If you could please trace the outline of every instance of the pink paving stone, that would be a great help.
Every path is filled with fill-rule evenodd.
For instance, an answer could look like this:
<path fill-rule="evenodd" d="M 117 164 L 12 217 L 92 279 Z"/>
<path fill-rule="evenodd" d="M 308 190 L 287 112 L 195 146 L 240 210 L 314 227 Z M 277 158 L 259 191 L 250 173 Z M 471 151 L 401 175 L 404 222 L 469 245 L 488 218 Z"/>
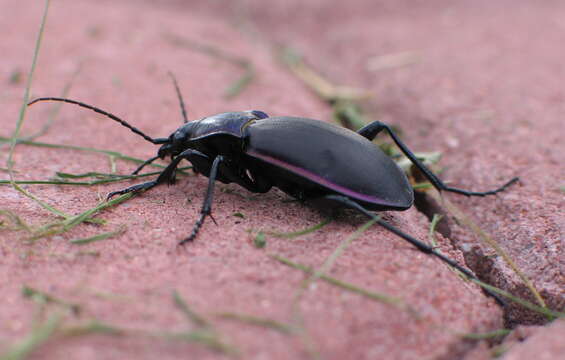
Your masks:
<path fill-rule="evenodd" d="M 261 6 L 259 1 L 248 0 L 250 17 L 258 24 L 259 32 L 279 43 L 290 44 L 307 55 L 307 59 L 336 81 L 373 90 L 376 98 L 374 108 L 380 120 L 399 126 L 404 132 L 404 139 L 414 149 L 421 151 L 442 151 L 445 171 L 441 176 L 451 183 L 478 190 L 493 187 L 514 176 L 520 176 L 522 184 L 492 199 L 450 197 L 494 238 L 532 281 L 550 307 L 557 310 L 565 308 L 564 197 L 565 168 L 563 163 L 565 124 L 563 118 L 565 99 L 563 49 L 557 45 L 565 38 L 565 4 L 557 1 L 479 1 L 455 3 L 448 1 L 391 1 L 313 2 L 285 1 L 269 7 Z M 488 258 L 494 251 L 479 244 L 479 239 L 452 223 L 452 240 L 464 253 L 468 263 L 491 283 L 522 297 L 533 300 L 525 286 L 501 258 Z M 369 71 L 368 65 L 375 57 L 412 51 L 418 60 L 416 64 L 385 71 Z M 544 322 L 544 318 L 512 306 L 505 314 L 507 324 Z"/>
<path fill-rule="evenodd" d="M 561 48 L 554 46 L 563 34 L 563 5 L 558 2 L 521 2 L 520 6 L 482 1 L 447 6 L 445 1 L 423 2 L 308 2 L 307 6 L 291 1 L 270 4 L 248 1 L 229 9 L 211 2 L 165 2 L 60 0 L 52 3 L 33 88 L 33 96 L 58 96 L 80 66 L 69 96 L 114 112 L 152 136 L 166 136 L 182 123 L 167 71 L 174 71 L 184 92 L 190 119 L 224 111 L 255 108 L 276 115 L 291 115 L 329 119 L 331 111 L 273 58 L 269 41 L 289 42 L 307 55 L 309 60 L 336 81 L 372 89 L 381 119 L 402 127 L 406 141 L 416 150 L 442 150 L 444 177 L 464 187 L 485 188 L 519 174 L 522 184 L 495 198 L 467 200 L 449 196 L 500 242 L 555 308 L 563 308 L 563 218 L 562 167 L 563 102 Z M 308 339 L 216 317 L 217 312 L 236 312 L 290 322 L 295 318 L 292 303 L 304 275 L 272 260 L 267 254 L 276 254 L 316 267 L 365 220 L 355 216 L 343 216 L 320 231 L 294 240 L 268 238 L 266 250 L 255 249 L 249 229 L 291 231 L 311 226 L 324 219 L 318 212 L 291 201 L 279 191 L 253 196 L 236 186 L 219 184 L 213 211 L 219 226 L 207 221 L 195 243 L 178 252 L 174 244 L 189 232 L 198 213 L 207 180 L 202 177 L 184 177 L 174 187 L 159 187 L 100 215 L 109 222 L 103 228 L 84 224 L 64 234 L 29 244 L 22 241 L 27 234 L 1 230 L 0 291 L 4 296 L 0 314 L 0 353 L 31 330 L 34 304 L 20 295 L 24 283 L 84 307 L 76 323 L 94 318 L 128 328 L 183 330 L 188 324 L 172 303 L 171 292 L 176 289 L 195 310 L 208 316 L 227 342 L 237 347 L 245 359 L 306 359 L 316 353 L 328 359 L 453 359 L 472 351 L 476 344 L 460 340 L 458 333 L 491 331 L 503 327 L 503 311 L 478 289 L 459 280 L 449 269 L 380 229 L 372 228 L 339 258 L 330 275 L 372 290 L 403 298 L 423 316 L 418 322 L 407 313 L 319 282 L 307 290 L 299 305 Z M 33 354 L 33 358 L 136 359 L 217 358 L 226 357 L 198 345 L 143 338 L 100 335 L 54 339 Z M 6 0 L 0 13 L 0 28 L 11 30 L 0 44 L 0 77 L 4 83 L 0 95 L 3 110 L 2 135 L 9 135 L 17 119 L 24 83 L 9 83 L 10 74 L 28 71 L 43 4 Z M 63 107 L 51 129 L 39 141 L 110 149 L 145 159 L 155 154 L 155 147 L 109 120 L 69 105 Z M 17 146 L 15 158 L 18 179 L 46 179 L 58 172 L 110 171 L 106 156 L 67 150 Z M 238 67 L 170 43 L 170 34 L 213 45 L 252 60 L 258 76 L 251 86 L 234 99 L 224 100 L 222 93 L 241 73 Z M 106 194 L 128 183 L 89 187 L 28 186 L 28 190 L 65 212 L 75 214 L 93 206 Z M 8 187 L 0 188 L 1 208 L 13 211 L 37 226 L 55 218 Z M 365 65 L 372 56 L 408 50 L 417 52 L 421 60 L 413 66 L 369 74 Z M 386 213 L 387 220 L 415 237 L 426 239 L 429 221 L 413 208 L 405 213 Z M 486 275 L 491 283 L 524 293 L 502 261 L 495 259 Z M 39 104 L 29 109 L 22 133 L 29 134 L 45 122 L 51 106 Z M 122 236 L 80 247 L 67 241 L 115 229 L 123 223 L 128 227 Z M 484 251 L 462 244 L 478 244 L 469 232 L 452 225 L 455 244 L 476 254 Z M 452 249 L 447 238 L 439 237 L 443 251 L 462 262 L 462 253 Z M 232 25 L 247 14 L 252 31 L 240 31 Z M 508 322 L 540 321 L 517 311 Z M 135 165 L 118 161 L 118 172 L 130 172 Z"/>
<path fill-rule="evenodd" d="M 565 321 L 561 320 L 557 320 L 545 327 L 519 327 L 507 338 L 503 344 L 505 351 L 501 359 L 508 360 L 516 360 L 532 358 L 541 360 L 560 359 L 565 358 L 565 343 L 563 340 L 563 334 L 565 334 Z"/>

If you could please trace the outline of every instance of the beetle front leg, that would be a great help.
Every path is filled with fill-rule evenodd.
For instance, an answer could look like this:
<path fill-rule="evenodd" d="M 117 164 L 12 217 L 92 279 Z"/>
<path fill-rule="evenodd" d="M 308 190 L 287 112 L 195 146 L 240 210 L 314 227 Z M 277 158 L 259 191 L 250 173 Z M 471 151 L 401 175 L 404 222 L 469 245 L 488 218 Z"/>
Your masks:
<path fill-rule="evenodd" d="M 193 240 L 195 238 L 204 222 L 205 218 L 208 216 L 212 217 L 211 212 L 215 182 L 218 175 L 218 170 L 220 163 L 224 160 L 223 156 L 219 155 L 214 159 L 210 170 L 208 186 L 202 207 L 200 213 L 200 217 L 195 224 L 191 233 L 188 237 L 179 242 L 178 245 L 182 245 Z"/>
<path fill-rule="evenodd" d="M 445 191 L 452 192 L 468 196 L 481 196 L 492 195 L 502 191 L 519 180 L 519 178 L 515 177 L 501 186 L 493 190 L 481 192 L 475 192 L 448 186 L 446 185 L 414 155 L 414 154 L 397 136 L 388 125 L 378 121 L 376 121 L 367 125 L 358 131 L 359 134 L 371 141 L 376 137 L 379 132 L 386 130 L 389 135 L 400 149 L 423 174 L 432 184 L 438 191 Z"/>
<path fill-rule="evenodd" d="M 173 159 L 171 163 L 161 172 L 156 180 L 134 185 L 130 187 L 126 188 L 122 190 L 112 192 L 108 194 L 107 199 L 108 200 L 116 195 L 120 195 L 132 192 L 137 193 L 137 192 L 146 191 L 158 185 L 166 182 L 171 183 L 174 179 L 175 172 L 177 167 L 181 160 L 185 159 L 189 160 L 196 158 L 194 157 L 209 159 L 207 156 L 199 151 L 192 149 L 187 149 Z"/>

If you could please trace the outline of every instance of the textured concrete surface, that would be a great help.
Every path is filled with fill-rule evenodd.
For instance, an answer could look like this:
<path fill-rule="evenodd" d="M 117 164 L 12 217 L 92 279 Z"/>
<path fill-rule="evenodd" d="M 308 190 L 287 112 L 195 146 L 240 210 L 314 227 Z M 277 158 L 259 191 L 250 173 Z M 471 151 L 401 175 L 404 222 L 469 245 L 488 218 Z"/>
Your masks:
<path fill-rule="evenodd" d="M 446 194 L 498 241 L 536 286 L 552 309 L 564 309 L 563 204 L 564 99 L 561 43 L 565 34 L 564 4 L 556 1 L 490 2 L 423 2 L 327 1 L 262 3 L 257 1 L 226 3 L 166 1 L 60 1 L 52 4 L 32 92 L 34 96 L 58 96 L 77 70 L 69 96 L 111 111 L 154 137 L 166 136 L 182 122 L 167 71 L 174 71 L 181 86 L 191 119 L 229 110 L 258 109 L 273 115 L 294 115 L 329 120 L 330 110 L 272 57 L 272 44 L 291 44 L 324 74 L 336 82 L 369 89 L 375 94 L 369 109 L 380 119 L 402 128 L 404 140 L 416 151 L 442 151 L 443 178 L 461 187 L 482 190 L 519 175 L 522 183 L 497 197 L 468 199 Z M 196 242 L 179 251 L 174 244 L 189 232 L 200 208 L 207 178 L 181 177 L 175 187 L 162 186 L 98 215 L 109 222 L 104 227 L 84 224 L 64 234 L 27 244 L 27 233 L 1 230 L 0 291 L 4 299 L 0 312 L 0 353 L 28 334 L 33 326 L 35 304 L 20 295 L 24 284 L 82 306 L 81 314 L 67 317 L 63 327 L 95 319 L 130 329 L 179 331 L 188 328 L 185 320 L 170 296 L 174 289 L 198 312 L 208 318 L 226 342 L 237 348 L 244 359 L 348 358 L 441 359 L 492 357 L 489 343 L 462 340 L 460 334 L 485 332 L 517 324 L 543 323 L 543 319 L 516 307 L 503 311 L 477 288 L 464 282 L 443 265 L 376 227 L 369 230 L 341 255 L 329 275 L 365 288 L 402 298 L 420 314 L 417 320 L 409 313 L 318 281 L 306 290 L 297 307 L 292 305 L 304 275 L 271 259 L 267 254 L 277 254 L 316 268 L 365 220 L 355 216 L 343 216 L 317 232 L 292 240 L 267 237 L 266 249 L 255 249 L 250 229 L 292 231 L 315 225 L 323 216 L 277 191 L 255 197 L 234 185 L 218 185 L 214 209 L 218 227 L 208 220 Z M 7 136 L 15 125 L 42 10 L 41 4 L 5 1 L 0 16 L 0 27 L 11 34 L 0 41 L 2 134 Z M 103 335 L 53 338 L 33 354 L 41 359 L 72 358 L 220 358 L 226 356 L 197 344 L 133 335 L 123 337 Z M 153 155 L 157 148 L 114 122 L 87 111 L 66 104 L 41 142 L 111 149 L 144 159 Z M 478 272 L 485 281 L 526 298 L 530 295 L 513 272 L 469 231 L 450 221 L 450 238 L 439 237 L 441 250 Z M 15 166 L 17 179 L 48 179 L 56 172 L 110 172 L 108 157 L 98 154 L 20 145 L 15 149 Z M 67 213 L 76 214 L 93 206 L 108 193 L 131 183 L 87 187 L 27 186 L 32 193 Z M 222 95 L 226 87 L 242 74 L 237 66 L 173 43 L 171 35 L 215 46 L 252 61 L 258 77 L 240 95 L 228 101 Z M 7 186 L 0 188 L 1 209 L 13 211 L 32 224 L 41 225 L 55 218 Z M 426 240 L 429 222 L 425 215 L 413 208 L 405 213 L 385 213 L 386 219 L 410 234 Z M 236 312 L 303 326 L 303 331 L 292 335 L 216 316 L 223 312 Z M 557 322 L 508 349 L 505 357 L 522 360 L 520 346 L 534 352 L 563 330 Z M 407 66 L 376 70 L 368 69 L 380 56 L 409 51 L 417 62 Z M 51 106 L 39 104 L 29 109 L 22 133 L 29 134 L 46 122 Z M 68 241 L 116 229 L 127 225 L 125 234 L 81 247 Z M 128 173 L 136 165 L 118 161 L 117 172 Z M 558 346 L 545 348 L 557 359 Z M 25 77 L 19 82 L 12 78 L 21 71 Z"/>

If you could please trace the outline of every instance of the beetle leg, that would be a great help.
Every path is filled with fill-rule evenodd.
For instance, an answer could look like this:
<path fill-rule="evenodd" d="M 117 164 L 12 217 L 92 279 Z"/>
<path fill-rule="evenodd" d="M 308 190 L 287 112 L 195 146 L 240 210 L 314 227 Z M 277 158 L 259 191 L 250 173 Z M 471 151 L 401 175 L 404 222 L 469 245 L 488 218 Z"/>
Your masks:
<path fill-rule="evenodd" d="M 453 260 L 449 258 L 437 251 L 432 247 L 421 241 L 403 232 L 399 229 L 391 225 L 366 209 L 361 205 L 355 201 L 347 197 L 339 195 L 327 195 L 320 199 L 313 199 L 314 201 L 319 200 L 326 200 L 332 202 L 336 202 L 345 207 L 355 210 L 371 219 L 375 219 L 376 223 L 383 227 L 388 231 L 393 233 L 413 245 L 420 251 L 438 258 L 442 261 L 466 276 L 469 280 L 478 280 L 476 276 Z M 497 294 L 483 288 L 484 292 L 495 299 L 500 305 L 505 305 L 505 303 Z"/>
<path fill-rule="evenodd" d="M 241 170 L 241 174 L 238 174 L 238 169 L 234 169 L 228 166 L 223 166 L 221 169 L 221 175 L 228 179 L 231 182 L 236 183 L 251 192 L 258 193 L 263 193 L 267 192 L 272 188 L 272 184 L 269 180 L 264 177 L 257 174 L 251 170 L 247 169 Z"/>
<path fill-rule="evenodd" d="M 196 236 L 204 222 L 206 216 L 211 216 L 211 207 L 212 205 L 214 188 L 216 179 L 218 175 L 218 170 L 220 163 L 224 160 L 223 156 L 219 155 L 214 159 L 212 164 L 209 176 L 209 181 L 208 186 L 202 207 L 200 213 L 200 217 L 195 224 L 193 228 L 192 232 L 189 236 L 178 243 L 178 245 L 182 245 L 193 240 Z"/>
<path fill-rule="evenodd" d="M 229 161 L 231 160 L 224 158 L 218 170 L 216 180 L 220 181 L 227 184 L 231 183 L 235 183 L 241 186 L 251 192 L 258 193 L 264 193 L 270 190 L 272 186 L 272 184 L 269 180 L 252 169 L 245 168 L 240 168 L 239 162 L 236 160 Z M 210 176 L 211 168 L 211 164 L 209 159 L 207 163 L 197 163 L 193 162 L 194 168 L 204 175 L 208 177 Z"/>
<path fill-rule="evenodd" d="M 255 177 L 253 180 L 253 187 L 247 188 L 250 191 L 256 193 L 265 193 L 269 191 L 272 187 L 273 185 L 271 181 L 263 177 Z"/>
<path fill-rule="evenodd" d="M 369 124 L 368 124 L 362 128 L 357 131 L 358 134 L 366 138 L 371 141 L 383 130 L 386 125 L 378 121 L 375 121 Z"/>
<path fill-rule="evenodd" d="M 173 159 L 169 165 L 162 171 L 156 180 L 134 185 L 125 189 L 112 192 L 108 194 L 107 199 L 108 200 L 114 196 L 132 192 L 136 193 L 141 191 L 145 191 L 150 189 L 157 185 L 161 184 L 165 182 L 170 182 L 174 180 L 175 171 L 180 161 L 184 159 L 191 160 L 191 158 L 197 157 L 201 158 L 202 157 L 208 159 L 208 156 L 196 150 L 192 149 L 187 149 Z"/>
<path fill-rule="evenodd" d="M 445 191 L 452 192 L 468 196 L 481 196 L 492 195 L 502 191 L 519 180 L 519 178 L 515 177 L 501 186 L 493 190 L 481 192 L 475 192 L 448 186 L 443 183 L 431 170 L 429 170 L 397 136 L 387 124 L 376 121 L 367 125 L 358 131 L 359 134 L 372 141 L 381 130 L 386 130 L 390 136 L 399 148 L 433 185 L 438 191 Z"/>

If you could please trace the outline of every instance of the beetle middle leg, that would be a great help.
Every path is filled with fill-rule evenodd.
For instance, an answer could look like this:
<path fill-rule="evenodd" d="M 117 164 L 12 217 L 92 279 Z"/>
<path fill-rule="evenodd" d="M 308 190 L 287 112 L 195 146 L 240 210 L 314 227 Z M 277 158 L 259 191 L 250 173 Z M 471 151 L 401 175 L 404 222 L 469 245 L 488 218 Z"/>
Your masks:
<path fill-rule="evenodd" d="M 481 196 L 492 195 L 502 191 L 519 180 L 519 178 L 515 177 L 501 186 L 493 190 L 481 192 L 475 192 L 448 186 L 443 183 L 432 171 L 428 169 L 400 139 L 396 135 L 389 126 L 379 121 L 375 121 L 358 130 L 359 134 L 371 141 L 376 137 L 379 132 L 386 130 L 389 135 L 400 149 L 423 174 L 432 184 L 438 191 L 445 191 L 452 192 L 468 196 Z"/>
<path fill-rule="evenodd" d="M 191 233 L 188 237 L 180 241 L 177 245 L 182 245 L 193 240 L 198 233 L 206 217 L 206 216 L 210 216 L 215 223 L 215 221 L 211 215 L 211 212 L 215 182 L 218 176 L 218 170 L 220 163 L 224 160 L 223 156 L 219 155 L 214 159 L 211 167 L 209 175 L 209 181 L 206 193 L 202 207 L 200 213 L 200 217 L 195 224 Z"/>
<path fill-rule="evenodd" d="M 355 201 L 345 196 L 337 195 L 327 195 L 319 199 L 312 199 L 313 202 L 323 200 L 328 201 L 335 204 L 336 203 L 342 206 L 356 211 L 375 221 L 378 224 L 387 230 L 413 245 L 421 252 L 434 256 L 466 276 L 469 280 L 479 280 L 475 275 L 465 268 L 460 265 L 455 261 L 437 251 L 431 246 L 405 233 L 377 216 Z M 500 305 L 504 305 L 505 303 L 497 294 L 486 289 L 482 289 L 486 294 L 494 298 Z"/>

